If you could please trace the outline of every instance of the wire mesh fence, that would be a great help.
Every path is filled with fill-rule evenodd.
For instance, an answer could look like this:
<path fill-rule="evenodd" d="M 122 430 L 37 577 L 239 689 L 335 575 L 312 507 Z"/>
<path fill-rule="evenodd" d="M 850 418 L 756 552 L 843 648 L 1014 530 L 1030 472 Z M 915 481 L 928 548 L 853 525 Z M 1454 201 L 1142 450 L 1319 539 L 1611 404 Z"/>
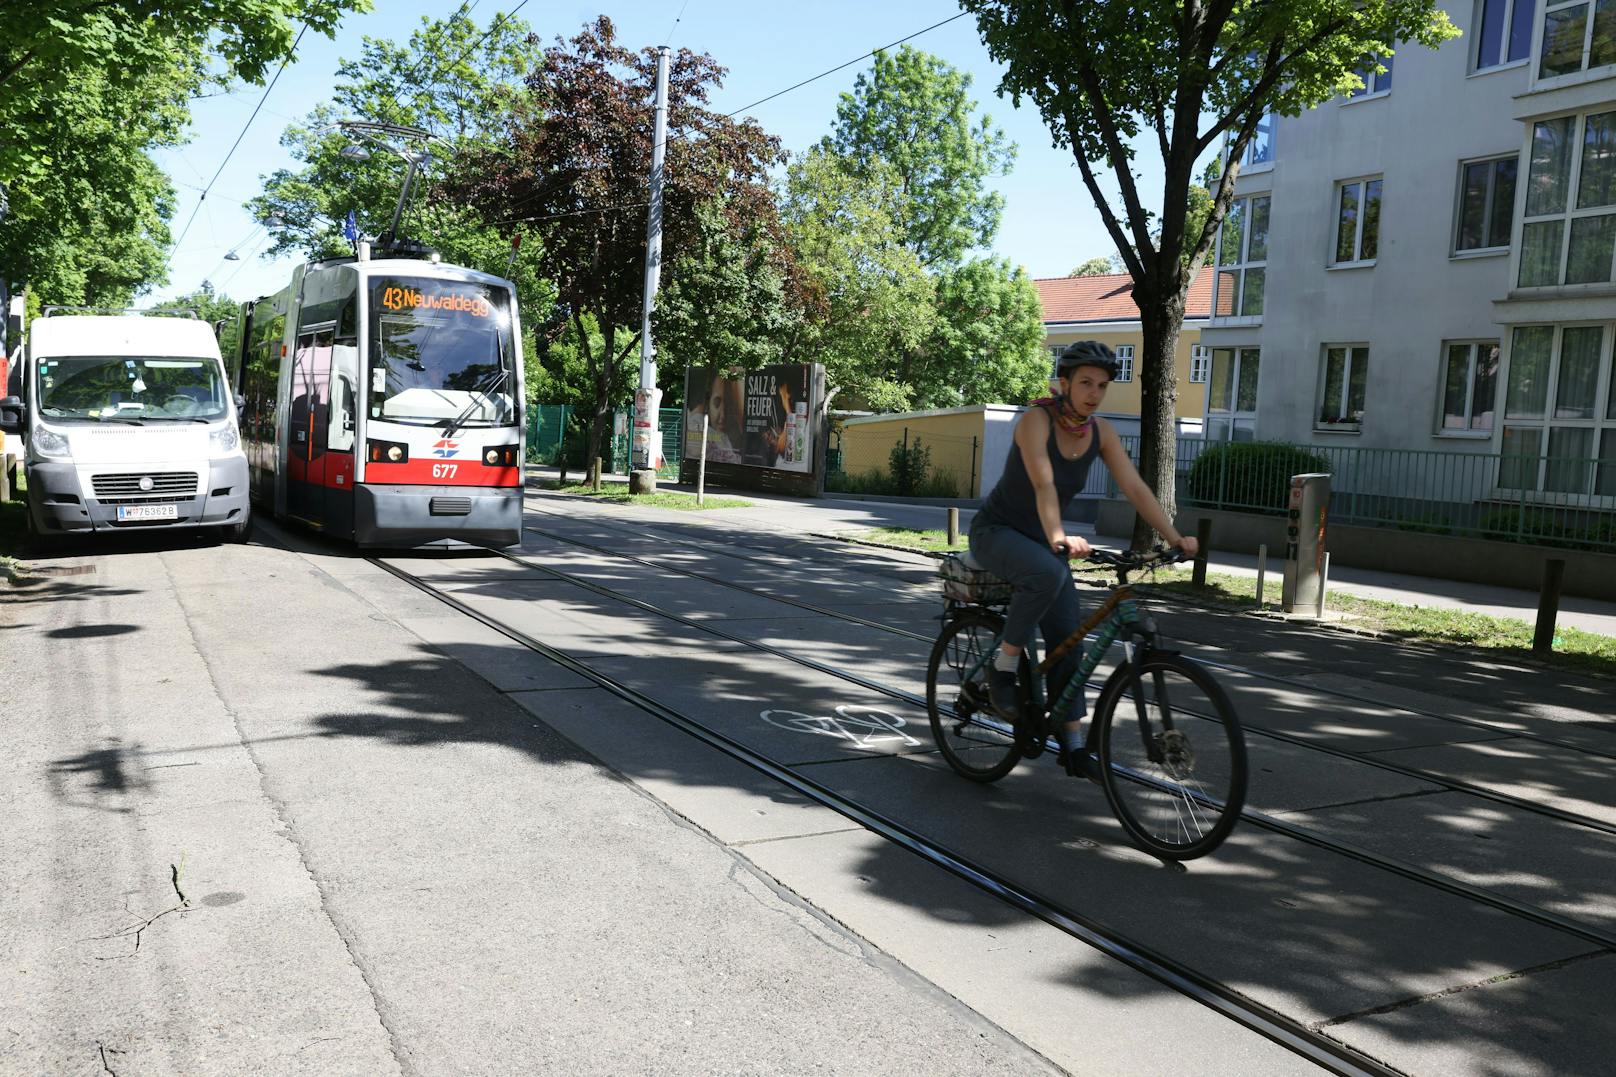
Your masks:
<path fill-rule="evenodd" d="M 1483 453 L 1297 445 L 1273 442 L 1233 442 L 1178 438 L 1176 466 L 1180 504 L 1280 515 L 1286 510 L 1289 481 L 1294 474 L 1326 473 L 1331 476 L 1330 518 L 1339 523 L 1616 552 L 1616 458 L 1551 457 L 1537 453 Z M 1122 437 L 1123 445 L 1137 464 L 1140 438 L 1136 435 Z M 1108 495 L 1115 496 L 1115 483 L 1106 475 L 1099 477 Z"/>

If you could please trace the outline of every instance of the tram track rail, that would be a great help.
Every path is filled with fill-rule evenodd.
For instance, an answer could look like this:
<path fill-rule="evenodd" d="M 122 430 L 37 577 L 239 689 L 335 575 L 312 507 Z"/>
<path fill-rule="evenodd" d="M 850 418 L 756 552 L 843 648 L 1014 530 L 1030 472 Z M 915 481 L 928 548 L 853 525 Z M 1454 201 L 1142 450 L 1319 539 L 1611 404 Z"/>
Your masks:
<path fill-rule="evenodd" d="M 1602 749 L 1537 732 L 1506 727 L 1478 719 L 1436 711 L 1410 704 L 1320 685 L 1234 663 L 1200 657 L 1203 665 L 1332 698 L 1389 707 L 1403 712 L 1558 748 L 1580 755 L 1616 760 L 1616 748 Z M 591 524 L 641 536 L 654 533 L 659 539 L 713 554 L 712 548 L 694 539 L 643 528 L 632 530 L 592 515 Z M 689 572 L 679 568 L 526 526 L 529 531 L 671 571 Z M 804 549 L 823 555 L 818 560 L 837 564 L 838 569 L 849 570 L 844 562 L 837 562 L 833 552 L 818 544 L 798 542 L 791 559 L 801 560 Z M 854 572 L 896 581 L 909 588 L 917 584 L 896 572 L 886 572 L 866 564 L 849 569 Z M 775 567 L 785 554 L 771 559 L 727 550 L 719 555 Z M 1224 608 L 1173 599 L 1181 607 L 1209 614 L 1227 614 Z M 869 626 L 911 638 L 921 638 L 906 629 L 871 621 Z M 873 547 L 892 553 L 929 557 L 925 552 Z M 818 536 L 843 545 L 859 545 L 855 540 Z M 562 515 L 530 504 L 529 509 L 555 518 Z M 752 592 L 789 603 L 793 601 L 756 591 Z M 1394 645 L 1405 649 L 1411 645 L 1401 641 Z M 742 543 L 749 549 L 758 550 L 762 547 Z"/>
<path fill-rule="evenodd" d="M 1028 914 L 1331 1072 L 1356 1077 L 1392 1077 L 1402 1071 L 1259 1001 L 1057 901 L 1021 885 L 964 854 L 937 843 L 895 819 L 847 797 L 637 689 L 484 612 L 450 592 L 378 557 L 371 557 L 371 563 L 418 590 L 725 755 L 744 764 L 811 801 L 833 811 L 975 887 Z"/>
<path fill-rule="evenodd" d="M 1397 763 L 1368 753 L 1339 748 L 1241 719 L 1244 730 L 1273 740 L 1423 782 L 1542 817 L 1616 836 L 1616 824 L 1500 791 L 1459 778 Z M 613 557 L 710 583 L 795 608 L 930 644 L 936 638 L 866 618 L 768 592 L 706 573 L 664 563 L 538 528 L 524 527 L 530 533 Z M 1530 740 L 1601 759 L 1608 754 L 1550 738 L 1506 729 L 1464 718 L 1411 709 L 1392 702 L 1340 692 L 1214 660 L 1196 659 L 1212 669 L 1240 674 L 1328 698 L 1338 698 L 1371 703 L 1498 734 L 1500 741 L 1512 739 Z M 924 700 L 895 688 L 881 687 L 875 690 L 925 707 Z M 607 589 L 602 594 L 633 602 L 632 597 Z M 1104 682 L 1088 681 L 1085 686 L 1098 692 Z M 533 568 L 554 572 L 550 565 L 532 564 Z M 714 630 L 704 622 L 690 622 L 706 631 Z M 656 613 L 677 617 L 659 609 L 651 610 Z M 737 642 L 749 643 L 737 635 Z M 783 658 L 791 655 L 777 651 Z"/>
<path fill-rule="evenodd" d="M 1393 857 L 1336 839 L 1246 806 L 1241 813 L 1242 822 L 1472 902 L 1577 937 L 1607 949 L 1616 950 L 1616 930 L 1606 930 L 1489 889 L 1464 882 Z M 922 696 L 771 645 L 754 641 L 705 621 L 693 619 L 571 573 L 504 551 L 495 551 L 501 557 L 607 599 L 824 674 L 925 711 L 928 701 Z M 1308 748 L 1322 748 L 1309 742 L 1244 724 L 1243 728 Z M 1600 829 L 1612 829 L 1597 821 L 1573 815 L 1562 822 L 1600 824 Z M 1506 798 L 1502 802 L 1511 807 L 1539 808 L 1529 802 Z M 1339 755 L 1358 762 L 1357 755 L 1329 748 L 1325 754 Z M 1474 794 L 1483 799 L 1500 799 L 1479 787 Z M 1440 775 L 1422 779 L 1441 786 Z M 1468 792 L 1457 786 L 1447 786 L 1454 792 Z"/>

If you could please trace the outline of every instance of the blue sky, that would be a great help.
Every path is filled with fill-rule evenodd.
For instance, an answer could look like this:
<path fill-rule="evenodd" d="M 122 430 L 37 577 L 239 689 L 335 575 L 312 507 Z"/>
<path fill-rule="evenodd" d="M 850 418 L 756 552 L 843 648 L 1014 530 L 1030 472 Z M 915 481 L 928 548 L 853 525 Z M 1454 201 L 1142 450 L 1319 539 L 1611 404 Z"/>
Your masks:
<path fill-rule="evenodd" d="M 606 7 L 532 0 L 518 14 L 547 42 L 572 34 L 603 11 L 613 19 L 622 42 L 632 47 L 666 43 L 709 53 L 730 71 L 713 101 L 717 110 L 732 111 L 959 13 L 949 0 L 745 2 L 730 0 L 628 0 Z M 460 0 L 377 0 L 374 13 L 345 20 L 334 42 L 310 33 L 221 174 L 170 262 L 170 283 L 147 298 L 157 301 L 195 289 L 204 278 L 238 301 L 281 288 L 296 260 L 265 261 L 254 253 L 268 244 L 265 236 L 239 203 L 261 190 L 261 177 L 294 163 L 278 143 L 282 129 L 328 97 L 338 59 L 357 55 L 363 36 L 405 39 L 422 17 L 444 18 L 458 8 Z M 1113 248 L 1068 151 L 1053 149 L 1048 130 L 1030 103 L 1018 110 L 994 92 L 1002 73 L 978 38 L 973 18 L 966 15 L 911 42 L 973 75 L 972 95 L 1019 148 L 1012 172 L 992 180 L 1007 202 L 994 250 L 1037 277 L 1059 276 L 1084 259 L 1112 254 Z M 230 93 L 193 102 L 193 139 L 184 147 L 156 155 L 177 186 L 178 203 L 172 229 L 177 237 L 264 92 L 261 87 L 237 87 Z M 830 131 L 838 95 L 850 89 L 865 60 L 748 112 L 795 154 Z M 519 0 L 477 0 L 471 16 L 483 25 Z M 241 260 L 225 260 L 233 249 Z"/>

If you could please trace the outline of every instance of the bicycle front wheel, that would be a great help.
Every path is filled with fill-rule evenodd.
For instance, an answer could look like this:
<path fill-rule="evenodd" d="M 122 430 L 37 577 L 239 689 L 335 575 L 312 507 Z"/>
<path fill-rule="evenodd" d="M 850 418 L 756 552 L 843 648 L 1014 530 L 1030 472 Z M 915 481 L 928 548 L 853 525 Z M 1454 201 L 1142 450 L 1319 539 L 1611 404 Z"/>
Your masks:
<path fill-rule="evenodd" d="M 991 668 L 992 652 L 1003 629 L 1003 618 L 984 609 L 966 609 L 947 621 L 930 655 L 927 678 L 927 708 L 933 735 L 944 759 L 958 774 L 977 782 L 992 782 L 1008 774 L 1020 758 L 1013 724 L 995 711 L 989 701 L 987 679 Z M 1026 661 L 1023 657 L 1018 692 L 1025 697 Z"/>
<path fill-rule="evenodd" d="M 1129 662 L 1119 666 L 1104 686 L 1096 705 L 1098 745 L 1104 787 L 1114 813 L 1133 841 L 1148 852 L 1170 860 L 1186 860 L 1205 855 L 1222 843 L 1236 822 L 1245 799 L 1247 768 L 1245 746 L 1237 715 L 1225 692 L 1203 667 L 1177 654 L 1151 653 L 1136 667 Z"/>

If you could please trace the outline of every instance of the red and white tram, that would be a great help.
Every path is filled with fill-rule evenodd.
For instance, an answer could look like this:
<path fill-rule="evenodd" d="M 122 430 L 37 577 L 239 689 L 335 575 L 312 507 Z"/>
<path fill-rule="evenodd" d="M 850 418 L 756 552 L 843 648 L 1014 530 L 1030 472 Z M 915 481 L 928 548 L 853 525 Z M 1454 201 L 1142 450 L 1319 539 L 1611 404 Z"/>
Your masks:
<path fill-rule="evenodd" d="M 278 518 L 291 518 L 363 546 L 403 548 L 462 544 L 496 548 L 520 542 L 524 448 L 521 337 L 514 288 L 508 280 L 427 260 L 342 258 L 301 266 L 282 291 L 242 305 L 239 354 L 226 358 L 244 403 L 241 425 L 253 502 Z"/>

